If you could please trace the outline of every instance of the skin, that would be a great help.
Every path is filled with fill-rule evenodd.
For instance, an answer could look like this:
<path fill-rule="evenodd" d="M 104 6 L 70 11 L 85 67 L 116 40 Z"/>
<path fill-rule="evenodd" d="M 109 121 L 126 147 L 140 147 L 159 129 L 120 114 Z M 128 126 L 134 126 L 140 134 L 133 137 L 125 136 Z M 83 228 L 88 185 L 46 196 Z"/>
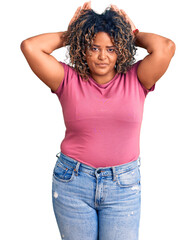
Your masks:
<path fill-rule="evenodd" d="M 56 91 L 58 88 L 64 77 L 64 69 L 61 63 L 51 55 L 53 51 L 64 46 L 61 37 L 64 32 L 58 32 L 54 33 L 47 33 L 38 35 L 24 40 L 21 44 L 21 49 L 30 67 L 40 80 L 42 80 L 51 90 Z M 133 32 L 132 33 L 135 38 L 136 46 L 146 49 L 149 54 L 142 60 L 137 69 L 137 75 L 140 82 L 145 88 L 150 89 L 163 75 L 166 71 L 172 58 L 175 53 L 175 43 L 171 40 L 157 34 L 142 32 L 137 33 L 135 36 Z M 110 38 L 104 33 L 99 33 L 96 38 L 94 44 L 98 45 L 97 49 L 91 50 L 92 56 L 87 56 L 87 63 L 90 69 L 91 75 L 98 83 L 103 84 L 111 80 L 115 75 L 115 54 L 111 54 L 108 50 L 107 46 L 112 46 Z M 121 9 L 119 10 L 116 5 L 111 5 L 111 8 L 121 14 L 125 19 L 125 20 L 131 24 L 132 30 L 136 29 L 135 25 L 125 12 L 125 11 Z M 79 17 L 81 9 L 91 9 L 91 2 L 86 2 L 82 7 L 78 7 L 69 25 Z M 108 63 L 108 66 L 102 67 L 95 64 L 101 62 Z"/>
<path fill-rule="evenodd" d="M 149 54 L 145 57 L 139 65 L 137 69 L 137 76 L 142 85 L 147 89 L 150 89 L 163 75 L 166 71 L 168 67 L 173 56 L 174 56 L 176 47 L 174 42 L 171 40 L 165 37 L 161 36 L 157 34 L 141 32 L 140 32 L 135 35 L 132 31 L 132 34 L 135 38 L 135 45 L 143 48 L 146 49 Z M 123 9 L 119 9 L 116 5 L 111 5 L 111 8 L 116 11 L 124 17 L 127 22 L 128 22 L 131 26 L 133 32 L 136 28 L 133 22 L 126 13 Z"/>
<path fill-rule="evenodd" d="M 97 33 L 97 34 L 90 51 L 88 52 L 87 53 L 87 63 L 89 67 L 91 76 L 94 80 L 100 84 L 103 84 L 109 82 L 116 74 L 115 66 L 117 59 L 117 55 L 115 49 L 115 47 L 112 42 L 110 37 L 107 33 L 103 32 L 102 32 Z"/>

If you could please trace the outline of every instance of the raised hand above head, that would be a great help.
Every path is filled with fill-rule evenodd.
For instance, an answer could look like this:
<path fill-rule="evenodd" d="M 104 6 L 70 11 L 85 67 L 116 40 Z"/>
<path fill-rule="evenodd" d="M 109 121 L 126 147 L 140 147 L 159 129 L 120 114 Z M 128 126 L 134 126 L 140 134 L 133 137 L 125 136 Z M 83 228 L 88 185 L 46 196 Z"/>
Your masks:
<path fill-rule="evenodd" d="M 77 20 L 80 15 L 82 10 L 86 10 L 91 9 L 91 1 L 87 2 L 85 2 L 82 7 L 80 6 L 79 6 L 74 14 L 74 15 L 71 20 L 68 27 L 75 21 Z"/>
<path fill-rule="evenodd" d="M 115 11 L 119 14 L 124 17 L 125 21 L 129 23 L 131 26 L 131 27 L 133 34 L 133 36 L 136 30 L 136 28 L 133 22 L 123 9 L 119 9 L 116 5 L 111 5 L 111 9 Z"/>

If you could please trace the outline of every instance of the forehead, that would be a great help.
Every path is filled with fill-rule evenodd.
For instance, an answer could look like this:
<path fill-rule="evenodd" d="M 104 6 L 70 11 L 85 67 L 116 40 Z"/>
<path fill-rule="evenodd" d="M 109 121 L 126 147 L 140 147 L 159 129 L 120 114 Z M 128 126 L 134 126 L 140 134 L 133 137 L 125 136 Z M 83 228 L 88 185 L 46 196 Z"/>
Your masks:
<path fill-rule="evenodd" d="M 111 38 L 108 33 L 102 32 L 98 32 L 96 35 L 95 40 L 94 38 L 93 44 L 103 46 L 114 46 L 114 45 Z"/>

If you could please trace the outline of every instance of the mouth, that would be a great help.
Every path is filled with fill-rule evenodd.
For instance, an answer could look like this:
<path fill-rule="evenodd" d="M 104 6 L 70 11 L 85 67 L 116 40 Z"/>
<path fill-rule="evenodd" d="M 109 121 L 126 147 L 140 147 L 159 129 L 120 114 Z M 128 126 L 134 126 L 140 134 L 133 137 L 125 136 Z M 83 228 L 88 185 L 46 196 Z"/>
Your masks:
<path fill-rule="evenodd" d="M 99 63 L 101 64 L 96 64 L 96 66 L 101 67 L 106 67 L 110 64 L 103 63 Z"/>

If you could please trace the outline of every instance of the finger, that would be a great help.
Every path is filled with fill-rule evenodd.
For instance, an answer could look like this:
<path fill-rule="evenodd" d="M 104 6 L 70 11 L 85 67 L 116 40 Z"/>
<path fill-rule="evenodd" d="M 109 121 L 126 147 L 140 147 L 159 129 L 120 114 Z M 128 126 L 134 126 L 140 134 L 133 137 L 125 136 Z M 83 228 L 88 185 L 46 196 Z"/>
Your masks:
<path fill-rule="evenodd" d="M 116 9 L 116 5 L 111 5 L 114 11 L 118 10 Z"/>
<path fill-rule="evenodd" d="M 80 12 L 81 8 L 81 7 L 82 6 L 78 7 L 73 17 L 74 20 L 77 19 L 78 16 Z"/>
<path fill-rule="evenodd" d="M 84 8 L 84 10 L 92 9 L 91 8 L 91 7 L 90 3 L 87 3 Z"/>
<path fill-rule="evenodd" d="M 121 11 L 123 15 L 126 15 L 125 11 L 122 9 L 119 10 Z"/>
<path fill-rule="evenodd" d="M 132 22 L 130 18 L 126 13 L 125 11 L 121 9 L 121 11 L 126 21 L 131 24 Z"/>
<path fill-rule="evenodd" d="M 83 9 L 87 9 L 88 7 L 89 2 L 85 2 L 82 8 Z"/>
<path fill-rule="evenodd" d="M 111 3 L 110 7 L 113 11 L 114 9 L 114 8 L 112 4 Z"/>
<path fill-rule="evenodd" d="M 122 9 L 120 9 L 121 13 L 125 16 L 128 17 L 128 16 L 124 10 Z"/>
<path fill-rule="evenodd" d="M 119 12 L 119 10 L 117 6 L 115 5 L 113 5 L 115 10 L 115 11 Z"/>
<path fill-rule="evenodd" d="M 88 9 L 91 9 L 91 1 L 89 1 L 88 4 Z"/>
<path fill-rule="evenodd" d="M 111 9 L 115 11 L 116 11 L 115 5 L 112 5 L 111 3 Z"/>
<path fill-rule="evenodd" d="M 82 9 L 85 9 L 86 3 L 87 2 L 85 2 L 82 7 Z"/>
<path fill-rule="evenodd" d="M 121 10 L 115 5 L 111 5 L 113 10 L 117 12 L 118 14 L 122 15 Z"/>
<path fill-rule="evenodd" d="M 82 6 L 78 7 L 75 13 L 74 14 L 74 15 L 71 20 L 69 25 L 77 19 L 79 14 L 80 14 L 81 7 Z"/>
<path fill-rule="evenodd" d="M 81 6 L 77 9 L 76 16 L 76 20 L 79 16 L 82 8 L 81 7 Z"/>
<path fill-rule="evenodd" d="M 128 20 L 128 16 L 123 9 L 120 9 L 121 12 L 125 19 Z"/>

